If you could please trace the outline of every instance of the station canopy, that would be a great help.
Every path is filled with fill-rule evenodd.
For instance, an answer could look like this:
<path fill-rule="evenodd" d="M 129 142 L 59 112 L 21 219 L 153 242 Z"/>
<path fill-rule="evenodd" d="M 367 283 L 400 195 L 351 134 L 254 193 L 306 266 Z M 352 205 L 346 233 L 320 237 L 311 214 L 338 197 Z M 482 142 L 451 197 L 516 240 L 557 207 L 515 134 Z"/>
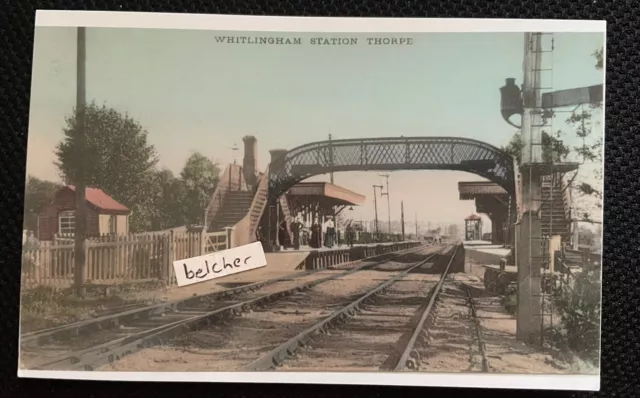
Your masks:
<path fill-rule="evenodd" d="M 507 191 L 499 185 L 495 183 L 487 181 L 482 181 L 478 182 L 459 182 L 458 185 L 460 200 L 472 200 L 478 197 L 485 196 L 508 196 Z"/>
<path fill-rule="evenodd" d="M 293 202 L 295 206 L 303 206 L 308 203 L 318 203 L 325 208 L 329 207 L 350 206 L 360 205 L 364 203 L 366 197 L 337 185 L 325 182 L 300 182 L 289 189 L 287 194 Z"/>

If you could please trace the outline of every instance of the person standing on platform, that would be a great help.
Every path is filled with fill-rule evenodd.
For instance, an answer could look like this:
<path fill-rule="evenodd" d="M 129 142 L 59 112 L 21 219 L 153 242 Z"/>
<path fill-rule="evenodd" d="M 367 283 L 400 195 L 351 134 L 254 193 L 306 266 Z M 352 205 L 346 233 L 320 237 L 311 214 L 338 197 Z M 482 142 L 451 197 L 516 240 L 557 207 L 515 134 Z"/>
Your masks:
<path fill-rule="evenodd" d="M 317 249 L 321 247 L 321 239 L 322 229 L 317 219 L 315 219 L 311 227 L 311 237 L 309 245 L 313 248 Z"/>
<path fill-rule="evenodd" d="M 326 223 L 326 231 L 327 239 L 326 246 L 330 248 L 333 247 L 335 236 L 335 226 L 333 220 L 329 217 Z"/>
<path fill-rule="evenodd" d="M 291 245 L 289 232 L 288 230 L 287 219 L 285 219 L 280 223 L 278 233 L 279 243 L 280 247 L 281 245 L 283 250 L 285 250 Z"/>
<path fill-rule="evenodd" d="M 347 245 L 352 248 L 353 247 L 354 233 L 354 229 L 352 224 L 352 220 L 349 220 L 346 226 L 345 232 L 346 236 Z"/>
<path fill-rule="evenodd" d="M 297 217 L 296 217 L 293 222 L 292 221 L 291 227 L 293 238 L 293 246 L 295 250 L 299 250 L 300 248 L 300 236 L 302 225 L 302 224 Z"/>

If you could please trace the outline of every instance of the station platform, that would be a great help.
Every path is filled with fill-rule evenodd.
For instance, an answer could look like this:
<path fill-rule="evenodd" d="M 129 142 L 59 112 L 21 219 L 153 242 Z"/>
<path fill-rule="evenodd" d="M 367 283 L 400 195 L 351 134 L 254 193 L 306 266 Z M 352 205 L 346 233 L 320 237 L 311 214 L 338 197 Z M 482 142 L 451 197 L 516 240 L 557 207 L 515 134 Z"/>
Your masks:
<path fill-rule="evenodd" d="M 266 253 L 265 254 L 267 265 L 271 270 L 286 271 L 294 271 L 299 268 L 300 264 L 304 263 L 306 259 L 311 253 L 311 251 L 301 251 L 285 251 Z"/>
<path fill-rule="evenodd" d="M 498 265 L 501 259 L 505 257 L 510 253 L 511 249 L 503 247 L 502 245 L 491 244 L 491 242 L 485 241 L 465 241 L 463 244 L 465 248 L 465 252 L 467 257 L 476 263 L 486 265 L 494 264 Z"/>
<path fill-rule="evenodd" d="M 419 246 L 424 242 L 412 241 L 401 242 L 360 245 L 354 245 L 353 249 L 345 245 L 339 248 L 308 249 L 295 251 L 291 250 L 266 253 L 267 266 L 209 281 L 181 287 L 173 287 L 164 291 L 161 301 L 184 299 L 197 295 L 201 295 L 276 278 L 283 278 L 294 277 L 305 270 L 322 269 L 334 266 L 341 266 L 360 259 Z"/>
<path fill-rule="evenodd" d="M 336 265 L 345 264 L 365 258 L 383 254 L 407 249 L 421 245 L 424 242 L 416 241 L 407 241 L 403 242 L 395 242 L 360 244 L 356 244 L 351 247 L 347 245 L 335 246 L 331 248 L 324 247 L 316 249 L 306 246 L 302 247 L 298 250 L 290 249 L 267 253 L 268 268 L 270 264 L 286 264 L 296 270 L 305 269 L 315 269 L 324 268 Z"/>
<path fill-rule="evenodd" d="M 294 253 L 325 252 L 347 250 L 351 248 L 346 244 L 343 244 L 339 246 L 336 245 L 330 248 L 327 247 L 315 248 L 308 246 L 300 246 L 300 249 L 296 250 L 291 248 L 277 252 L 278 253 Z M 399 243 L 401 242 L 386 242 L 384 243 L 355 244 L 353 246 L 354 248 L 361 247 L 366 247 L 387 246 Z M 409 240 L 405 242 L 410 242 Z"/>

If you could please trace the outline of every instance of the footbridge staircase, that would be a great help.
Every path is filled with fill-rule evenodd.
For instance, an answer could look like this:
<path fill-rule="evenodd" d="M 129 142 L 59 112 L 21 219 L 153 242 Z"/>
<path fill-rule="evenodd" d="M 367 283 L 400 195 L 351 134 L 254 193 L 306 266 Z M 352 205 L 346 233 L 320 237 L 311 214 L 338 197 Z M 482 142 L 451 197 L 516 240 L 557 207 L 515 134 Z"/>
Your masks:
<path fill-rule="evenodd" d="M 252 186 L 246 182 L 242 167 L 231 163 L 225 170 L 207 208 L 207 230 L 211 232 L 221 231 L 232 227 L 232 247 L 251 243 L 258 240 L 258 228 L 267 203 L 268 185 L 268 169 L 263 173 L 259 173 L 256 177 L 256 185 Z"/>
<path fill-rule="evenodd" d="M 543 238 L 549 238 L 552 236 L 560 236 L 562 241 L 568 243 L 571 241 L 572 229 L 572 201 L 570 187 L 563 173 L 556 173 L 542 177 L 542 185 L 540 214 L 541 234 Z M 517 192 L 521 192 L 522 177 L 518 172 L 516 178 Z M 520 195 L 517 195 L 517 214 L 521 213 L 522 204 Z"/>

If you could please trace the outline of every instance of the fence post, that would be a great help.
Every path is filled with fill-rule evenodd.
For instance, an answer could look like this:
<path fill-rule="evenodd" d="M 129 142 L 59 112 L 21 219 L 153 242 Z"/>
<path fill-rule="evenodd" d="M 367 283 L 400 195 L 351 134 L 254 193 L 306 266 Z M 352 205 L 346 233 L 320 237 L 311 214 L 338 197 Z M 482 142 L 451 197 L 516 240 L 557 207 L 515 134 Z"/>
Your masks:
<path fill-rule="evenodd" d="M 80 286 L 78 286 L 79 289 L 82 296 L 84 296 L 86 292 L 86 290 L 85 286 L 88 273 L 89 263 L 89 242 L 87 238 L 85 238 L 83 242 L 83 246 L 84 256 L 85 260 L 83 265 L 84 269 L 82 273 L 83 278 L 80 281 Z"/>
<path fill-rule="evenodd" d="M 204 226 L 200 232 L 200 243 L 199 241 L 200 248 L 199 255 L 203 255 L 206 254 L 206 245 L 207 241 L 206 236 L 206 226 Z"/>
<path fill-rule="evenodd" d="M 225 227 L 226 236 L 227 242 L 226 248 L 229 249 L 233 248 L 235 246 L 235 242 L 232 241 L 233 235 L 234 227 Z"/>
<path fill-rule="evenodd" d="M 166 238 L 166 251 L 165 249 L 166 257 L 165 270 L 166 274 L 165 278 L 168 285 L 172 284 L 171 272 L 173 260 L 173 249 L 174 231 L 170 230 Z"/>

